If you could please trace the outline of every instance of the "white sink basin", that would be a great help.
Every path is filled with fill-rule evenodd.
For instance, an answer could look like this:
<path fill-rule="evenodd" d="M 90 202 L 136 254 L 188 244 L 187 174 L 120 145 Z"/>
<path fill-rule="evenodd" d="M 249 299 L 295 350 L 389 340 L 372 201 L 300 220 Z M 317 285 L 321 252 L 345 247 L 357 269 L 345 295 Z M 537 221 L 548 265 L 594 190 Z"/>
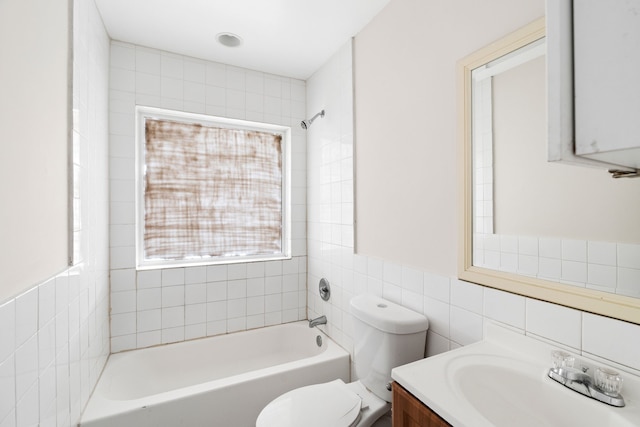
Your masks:
<path fill-rule="evenodd" d="M 493 425 L 499 427 L 515 426 L 524 427 L 587 425 L 633 427 L 615 412 L 620 408 L 612 408 L 569 390 L 547 378 L 545 372 L 541 376 L 537 367 L 511 358 L 494 356 L 474 355 L 455 357 L 447 367 L 450 388 Z"/>
<path fill-rule="evenodd" d="M 555 347 L 512 332 L 495 325 L 490 325 L 484 341 L 394 369 L 391 376 L 423 402 L 455 427 L 527 427 L 588 426 L 635 427 L 640 426 L 640 408 L 637 401 L 640 385 L 639 378 L 623 371 L 624 384 L 623 393 L 626 403 L 625 408 L 616 408 L 577 393 L 548 378 L 547 373 L 550 366 L 550 353 Z"/>

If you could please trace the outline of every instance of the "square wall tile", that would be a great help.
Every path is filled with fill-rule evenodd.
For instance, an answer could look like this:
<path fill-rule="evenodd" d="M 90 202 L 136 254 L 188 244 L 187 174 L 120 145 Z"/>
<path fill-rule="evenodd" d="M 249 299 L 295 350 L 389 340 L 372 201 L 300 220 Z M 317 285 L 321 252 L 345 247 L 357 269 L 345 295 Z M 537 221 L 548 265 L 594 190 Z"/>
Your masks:
<path fill-rule="evenodd" d="M 136 314 L 134 311 L 133 313 L 115 314 L 111 316 L 111 332 L 112 336 L 118 336 L 132 334 L 136 333 Z"/>
<path fill-rule="evenodd" d="M 636 297 L 640 297 L 640 269 L 618 268 L 617 271 L 617 293 Z"/>
<path fill-rule="evenodd" d="M 191 304 L 185 306 L 185 324 L 187 325 L 202 324 L 206 323 L 206 303 L 201 303 L 197 304 Z"/>
<path fill-rule="evenodd" d="M 154 288 L 142 289 L 137 290 L 137 311 L 141 311 L 161 308 L 162 304 L 162 289 L 158 287 Z"/>
<path fill-rule="evenodd" d="M 18 296 L 15 300 L 15 345 L 18 347 L 25 343 L 31 337 L 36 334 L 38 327 L 38 286 Z"/>
<path fill-rule="evenodd" d="M 56 350 L 55 337 L 55 321 L 52 319 L 51 321 L 38 330 L 38 356 L 40 372 L 42 373 L 46 368 L 54 363 Z"/>
<path fill-rule="evenodd" d="M 144 48 L 136 45 L 135 58 L 135 68 L 137 72 L 141 72 L 146 73 L 157 75 L 159 76 L 161 72 L 161 56 L 160 52 L 153 49 Z"/>
<path fill-rule="evenodd" d="M 426 352 L 425 356 L 429 357 L 446 352 L 450 350 L 450 344 L 449 340 L 435 333 L 428 331 L 427 336 Z"/>
<path fill-rule="evenodd" d="M 111 295 L 111 314 L 118 314 L 136 311 L 136 291 L 132 290 L 133 291 L 113 292 Z"/>
<path fill-rule="evenodd" d="M 184 285 L 185 283 L 185 268 L 174 268 L 172 269 L 163 269 L 161 275 L 161 283 L 163 287 L 167 286 L 171 286 Z"/>
<path fill-rule="evenodd" d="M 196 284 L 190 284 L 185 286 L 185 291 L 184 300 L 185 304 L 189 304 L 206 303 L 207 299 L 207 287 L 206 283 L 198 283 Z"/>
<path fill-rule="evenodd" d="M 14 352 L 16 347 L 15 342 L 15 335 L 16 331 L 15 324 L 15 300 L 9 300 L 9 301 L 0 306 L 0 325 L 4 325 L 0 329 L 0 363 L 9 357 Z M 1 412 L 0 414 L 0 418 L 2 418 Z"/>
<path fill-rule="evenodd" d="M 37 381 L 39 372 L 38 363 L 38 343 L 37 336 L 33 336 L 23 345 L 16 350 L 15 357 L 16 392 L 16 398 L 18 402 L 30 388 L 35 384 L 37 385 Z"/>
<path fill-rule="evenodd" d="M 526 331 L 539 336 L 559 343 L 564 344 L 577 350 L 581 348 L 582 341 L 581 337 L 582 331 L 582 312 L 577 310 L 550 303 L 527 298 L 526 301 Z"/>
<path fill-rule="evenodd" d="M 251 278 L 247 280 L 247 297 L 260 296 L 265 294 L 265 280 L 262 276 L 258 278 Z"/>
<path fill-rule="evenodd" d="M 437 299 L 444 302 L 450 302 L 450 288 L 451 286 L 449 278 L 429 273 L 424 273 L 423 279 L 424 283 L 423 292 L 425 296 Z M 450 281 L 458 280 L 454 279 Z"/>
<path fill-rule="evenodd" d="M 613 319 L 588 313 L 583 313 L 583 343 L 582 348 L 583 352 L 595 355 L 629 367 L 638 370 L 640 369 L 640 328 L 636 325 Z"/>
<path fill-rule="evenodd" d="M 174 327 L 172 328 L 166 328 L 161 331 L 161 338 L 162 344 L 166 344 L 184 341 L 185 337 L 185 327 Z"/>
<path fill-rule="evenodd" d="M 463 309 L 452 305 L 451 310 L 450 333 L 450 339 L 455 342 L 462 345 L 468 345 L 482 340 L 483 336 L 483 319 L 481 315 Z"/>
<path fill-rule="evenodd" d="M 188 325 L 185 326 L 185 340 L 198 339 L 206 336 L 206 323 L 198 323 L 200 324 Z"/>
<path fill-rule="evenodd" d="M 130 70 L 135 70 L 135 49 L 130 45 L 126 45 L 116 42 L 111 43 L 110 55 L 110 66 L 116 68 L 120 68 Z"/>
<path fill-rule="evenodd" d="M 263 262 L 253 262 L 255 263 L 251 263 L 247 264 L 247 270 L 246 274 L 247 278 L 251 279 L 252 278 L 263 278 L 265 275 L 265 263 Z"/>
<path fill-rule="evenodd" d="M 586 283 L 587 279 L 587 264 L 584 262 L 571 261 L 563 260 L 561 264 L 562 271 L 561 275 L 561 279 L 565 281 L 577 283 Z"/>
<path fill-rule="evenodd" d="M 226 265 L 214 265 L 206 267 L 206 276 L 207 282 L 213 282 L 226 281 L 228 277 L 228 269 Z"/>
<path fill-rule="evenodd" d="M 483 310 L 483 287 L 472 283 L 459 280 L 455 280 L 451 282 L 451 304 L 477 314 L 482 314 Z"/>
<path fill-rule="evenodd" d="M 587 244 L 587 249 L 588 253 L 587 256 L 589 264 L 597 264 L 611 266 L 617 266 L 617 248 L 615 243 L 589 241 Z"/>
<path fill-rule="evenodd" d="M 162 338 L 160 329 L 155 331 L 141 332 L 136 335 L 136 348 L 142 348 L 156 345 L 161 344 L 161 338 Z"/>
<path fill-rule="evenodd" d="M 189 267 L 185 269 L 185 284 L 203 284 L 207 282 L 206 271 L 206 267 L 202 266 L 198 267 Z"/>
<path fill-rule="evenodd" d="M 151 310 L 139 311 L 137 313 L 137 333 L 146 332 L 161 329 L 161 309 L 155 309 Z"/>
<path fill-rule="evenodd" d="M 221 301 L 227 299 L 227 281 L 217 282 L 207 283 L 207 301 L 210 302 L 217 301 Z"/>
<path fill-rule="evenodd" d="M 552 279 L 559 280 L 561 276 L 562 272 L 562 262 L 560 259 L 548 258 L 543 258 L 539 258 L 538 271 L 538 277 L 546 279 Z"/>
<path fill-rule="evenodd" d="M 617 271 L 615 266 L 611 266 L 595 264 L 587 264 L 587 282 L 592 285 L 597 285 L 609 289 L 609 292 L 615 292 L 617 284 Z"/>
<path fill-rule="evenodd" d="M 38 295 L 39 302 L 38 303 L 38 323 L 40 328 L 53 319 L 56 313 L 55 306 L 55 279 L 51 279 L 39 286 Z M 7 323 L 0 321 L 0 324 L 6 325 Z M 1 353 L 0 351 L 0 360 L 2 360 Z M 0 306 L 0 311 L 3 309 Z M 2 316 L 1 312 L 0 316 Z"/>
<path fill-rule="evenodd" d="M 117 336 L 111 336 L 111 352 L 114 353 L 130 350 L 137 348 L 137 343 L 136 334 L 129 334 L 131 335 Z M 66 379 L 67 384 L 58 386 L 59 390 L 58 395 L 58 404 L 61 405 L 68 404 L 69 397 L 68 394 L 68 379 Z M 60 401 L 60 391 L 62 390 L 67 394 L 62 395 L 64 400 Z M 58 408 L 58 413 L 60 413 L 61 407 Z"/>
<path fill-rule="evenodd" d="M 542 238 L 539 241 L 539 256 L 541 257 L 553 259 L 562 259 L 562 242 L 560 239 Z"/>
<path fill-rule="evenodd" d="M 161 321 L 162 329 L 174 328 L 177 327 L 184 326 L 185 322 L 185 307 L 183 306 L 163 308 L 161 310 Z"/>
<path fill-rule="evenodd" d="M 38 425 L 39 421 L 39 393 L 38 384 L 34 383 L 26 392 L 24 396 L 17 402 L 17 411 L 16 415 L 17 419 L 17 427 Z"/>
<path fill-rule="evenodd" d="M 587 242 L 583 240 L 562 240 L 562 259 L 568 261 L 573 261 L 583 263 L 587 262 Z"/>
<path fill-rule="evenodd" d="M 525 329 L 525 297 L 494 289 L 486 288 L 484 291 L 484 316 L 523 330 Z"/>
<path fill-rule="evenodd" d="M 149 270 L 145 271 L 141 271 L 137 273 L 137 289 L 148 288 L 157 288 L 161 287 L 162 283 L 162 278 L 160 270 Z M 112 290 L 113 292 L 114 280 L 114 275 L 120 276 L 119 279 L 130 280 L 121 276 L 130 274 L 128 270 L 111 270 L 111 282 Z M 134 288 L 136 285 L 136 274 L 135 270 L 129 270 L 133 275 L 133 280 Z M 125 288 L 120 290 L 126 290 Z"/>
<path fill-rule="evenodd" d="M 617 255 L 618 267 L 631 268 L 635 268 L 637 269 L 640 264 L 640 245 L 636 244 L 617 244 Z"/>
<path fill-rule="evenodd" d="M 402 285 L 402 266 L 391 262 L 385 261 L 383 264 L 383 281 L 399 286 Z"/>
<path fill-rule="evenodd" d="M 15 393 L 16 387 L 15 364 L 15 359 L 13 355 L 0 362 L 0 420 L 4 419 L 13 409 L 15 406 L 16 400 Z"/>
<path fill-rule="evenodd" d="M 521 255 L 533 256 L 538 257 L 538 246 L 539 242 L 537 238 L 527 237 L 518 237 L 518 253 Z"/>
<path fill-rule="evenodd" d="M 424 302 L 423 295 L 421 294 L 404 289 L 401 290 L 402 298 L 401 302 L 403 306 L 408 308 L 418 313 L 424 313 Z"/>
<path fill-rule="evenodd" d="M 424 296 L 424 313 L 429 322 L 429 330 L 445 338 L 449 338 L 450 334 L 450 312 L 451 306 L 447 303 L 431 297 Z"/>
<path fill-rule="evenodd" d="M 422 271 L 404 266 L 402 268 L 402 288 L 414 293 L 418 293 L 422 294 L 424 289 L 424 275 Z"/>
<path fill-rule="evenodd" d="M 367 267 L 367 275 L 372 278 L 382 280 L 383 276 L 383 262 L 377 259 L 369 257 Z"/>
<path fill-rule="evenodd" d="M 162 308 L 181 306 L 184 306 L 185 302 L 185 286 L 169 286 L 162 288 Z"/>

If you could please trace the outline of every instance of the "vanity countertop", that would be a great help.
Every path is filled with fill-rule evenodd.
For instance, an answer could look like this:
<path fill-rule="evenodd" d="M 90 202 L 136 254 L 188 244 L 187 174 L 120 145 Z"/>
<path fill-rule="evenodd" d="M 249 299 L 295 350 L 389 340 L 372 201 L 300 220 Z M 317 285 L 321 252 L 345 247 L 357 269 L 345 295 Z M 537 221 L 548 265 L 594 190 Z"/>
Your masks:
<path fill-rule="evenodd" d="M 627 427 L 640 426 L 640 378 L 617 367 L 624 381 L 622 393 L 626 403 L 624 408 L 616 408 L 577 393 L 550 379 L 547 375 L 552 364 L 550 353 L 561 348 L 523 335 L 490 322 L 486 327 L 483 341 L 392 369 L 392 378 L 454 427 L 529 427 L 574 425 L 600 427 L 604 426 Z M 575 358 L 592 367 L 611 365 L 605 361 L 598 361 L 576 354 Z"/>

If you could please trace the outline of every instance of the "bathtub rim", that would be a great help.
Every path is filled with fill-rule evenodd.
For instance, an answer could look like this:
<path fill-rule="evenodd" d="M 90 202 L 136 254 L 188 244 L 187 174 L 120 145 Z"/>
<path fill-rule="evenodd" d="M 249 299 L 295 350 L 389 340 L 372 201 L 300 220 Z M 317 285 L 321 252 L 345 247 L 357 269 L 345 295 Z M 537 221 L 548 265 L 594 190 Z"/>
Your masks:
<path fill-rule="evenodd" d="M 97 383 L 81 415 L 79 426 L 106 418 L 114 414 L 119 414 L 157 405 L 174 400 L 178 400 L 222 389 L 229 386 L 244 383 L 254 379 L 275 375 L 323 362 L 330 362 L 346 357 L 348 361 L 348 368 L 350 372 L 350 354 L 319 328 L 315 328 L 314 334 L 321 334 L 327 347 L 324 351 L 316 355 L 255 370 L 184 387 L 134 399 L 122 400 L 116 400 L 105 397 L 101 382 L 112 354 L 111 353 Z M 290 327 L 303 327 L 308 328 L 308 322 L 304 320 L 236 332 L 232 334 L 239 334 L 257 331 L 267 328 Z M 221 334 L 200 338 L 196 340 L 214 339 L 226 336 L 231 334 Z M 127 353 L 145 349 L 162 347 L 170 344 L 131 350 L 113 355 Z"/>

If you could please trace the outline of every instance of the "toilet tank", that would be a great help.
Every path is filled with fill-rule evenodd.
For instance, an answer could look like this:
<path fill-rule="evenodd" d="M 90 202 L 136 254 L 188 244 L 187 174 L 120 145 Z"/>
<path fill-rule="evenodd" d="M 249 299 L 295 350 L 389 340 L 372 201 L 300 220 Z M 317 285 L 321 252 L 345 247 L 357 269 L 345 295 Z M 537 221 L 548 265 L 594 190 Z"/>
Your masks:
<path fill-rule="evenodd" d="M 350 302 L 353 325 L 354 361 L 356 377 L 362 384 L 379 397 L 391 403 L 391 391 L 387 388 L 391 381 L 391 369 L 424 358 L 426 334 L 428 327 L 428 319 L 423 315 L 394 303 L 372 295 L 364 294 L 352 298 Z"/>

